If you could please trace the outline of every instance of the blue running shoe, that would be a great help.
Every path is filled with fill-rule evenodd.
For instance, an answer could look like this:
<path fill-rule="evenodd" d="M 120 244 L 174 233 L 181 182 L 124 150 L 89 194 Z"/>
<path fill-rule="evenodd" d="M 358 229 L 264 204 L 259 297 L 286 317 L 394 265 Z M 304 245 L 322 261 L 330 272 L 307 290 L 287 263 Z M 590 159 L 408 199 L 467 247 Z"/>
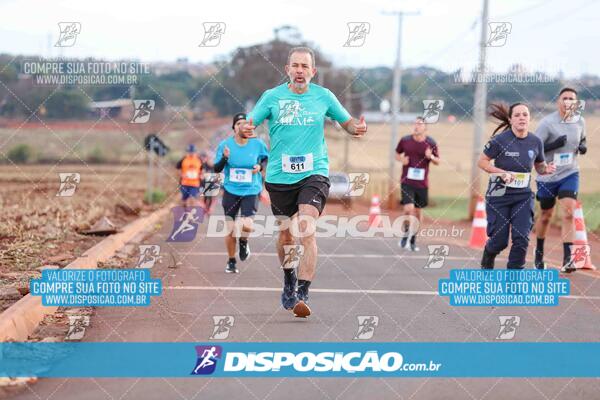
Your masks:
<path fill-rule="evenodd" d="M 293 312 L 296 317 L 302 318 L 306 318 L 311 314 L 311 310 L 307 303 L 308 303 L 308 286 L 304 286 L 299 283 L 297 293 L 298 300 L 293 308 Z M 300 282 L 306 283 L 306 281 L 302 281 Z"/>
<path fill-rule="evenodd" d="M 295 270 L 290 275 L 286 274 L 284 276 L 284 284 L 283 291 L 281 297 L 281 302 L 283 307 L 287 310 L 292 310 L 298 301 L 296 293 L 296 284 L 297 280 Z"/>

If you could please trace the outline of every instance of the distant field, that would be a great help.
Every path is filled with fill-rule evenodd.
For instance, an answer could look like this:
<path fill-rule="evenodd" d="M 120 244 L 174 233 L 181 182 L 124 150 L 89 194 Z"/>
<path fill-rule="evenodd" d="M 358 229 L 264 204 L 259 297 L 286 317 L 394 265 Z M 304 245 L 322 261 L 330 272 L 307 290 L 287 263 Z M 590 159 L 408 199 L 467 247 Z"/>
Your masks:
<path fill-rule="evenodd" d="M 443 162 L 439 167 L 433 166 L 430 172 L 430 195 L 432 199 L 432 207 L 428 208 L 426 214 L 431 217 L 452 220 L 467 219 L 467 199 L 470 192 L 470 174 L 474 126 L 471 121 L 459 122 L 454 123 L 442 122 L 428 126 L 429 133 L 438 143 Z M 367 198 L 373 193 L 385 197 L 387 193 L 388 162 L 391 143 L 391 127 L 386 124 L 370 124 L 368 136 L 360 140 L 351 139 L 349 145 L 349 172 L 371 171 L 371 182 L 366 190 Z M 588 229 L 595 230 L 600 229 L 600 162 L 599 156 L 600 152 L 600 115 L 586 118 L 588 153 L 579 158 L 582 182 L 581 189 L 583 205 Z M 331 160 L 331 170 L 343 170 L 344 132 L 329 128 L 327 132 L 328 147 Z M 411 125 L 401 124 L 399 137 L 410 133 Z M 495 125 L 489 121 L 486 127 L 486 135 L 484 141 L 491 135 Z M 395 176 L 399 179 L 401 171 L 400 163 L 396 163 L 396 171 Z M 535 129 L 538 121 L 534 121 L 531 126 Z M 482 183 L 486 179 L 482 174 Z"/>
<path fill-rule="evenodd" d="M 185 124 L 157 125 L 153 127 L 124 123 L 105 126 L 96 130 L 91 121 L 88 125 L 70 129 L 62 123 L 55 127 L 50 123 L 51 130 L 43 126 L 33 130 L 27 125 L 19 129 L 11 127 L 0 127 L 0 150 L 5 154 L 16 145 L 24 143 L 33 147 L 35 159 L 45 159 L 71 161 L 87 160 L 94 155 L 106 162 L 143 163 L 146 158 L 142 147 L 143 139 L 149 132 L 158 132 L 172 150 L 167 160 L 174 161 L 180 157 L 187 143 L 194 143 L 201 148 L 208 148 L 210 139 L 223 123 L 204 126 L 189 126 Z M 464 196 L 468 194 L 472 153 L 473 122 L 468 121 L 453 123 L 443 122 L 429 125 L 429 134 L 438 142 L 443 162 L 439 167 L 433 167 L 430 174 L 431 196 Z M 369 171 L 372 175 L 373 185 L 377 180 L 387 184 L 389 152 L 391 145 L 391 127 L 387 124 L 369 124 L 369 134 L 361 140 L 351 139 L 349 145 L 350 171 Z M 579 159 L 582 175 L 582 193 L 600 192 L 600 180 L 596 177 L 600 170 L 600 162 L 597 156 L 600 152 L 600 115 L 586 118 L 589 153 Z M 343 170 L 344 133 L 329 127 L 326 132 L 332 171 Z M 408 134 L 412 126 L 402 123 L 399 136 Z M 491 134 L 494 124 L 488 123 L 486 130 L 486 139 Z M 402 168 L 396 163 L 396 177 Z M 535 120 L 531 127 L 537 126 Z"/>
<path fill-rule="evenodd" d="M 3 187 L 0 196 L 0 288 L 5 282 L 3 273 L 19 271 L 32 271 L 56 254 L 66 254 L 66 259 L 72 260 L 80 250 L 85 250 L 98 240 L 93 237 L 79 235 L 77 232 L 88 228 L 102 216 L 107 216 L 120 227 L 135 217 L 135 213 L 127 213 L 123 209 L 148 210 L 152 208 L 143 204 L 143 199 L 146 186 L 146 168 L 142 165 L 79 165 L 60 164 L 55 166 L 45 165 L 21 165 L 17 167 L 10 165 L 0 166 L 0 183 Z M 60 186 L 59 172 L 80 173 L 81 180 L 72 197 L 58 197 L 57 193 Z M 168 196 L 177 197 L 177 178 L 169 170 L 165 170 L 162 179 L 162 186 Z"/>
<path fill-rule="evenodd" d="M 468 196 L 469 186 L 474 126 L 471 121 L 453 123 L 441 122 L 429 125 L 429 133 L 438 143 L 443 163 L 438 167 L 432 167 L 430 174 L 431 196 L 462 197 Z M 390 125 L 385 124 L 370 124 L 368 136 L 360 140 L 351 139 L 349 150 L 350 170 L 357 171 L 379 170 L 381 172 L 372 172 L 371 180 L 387 180 L 391 131 Z M 579 158 L 579 162 L 581 169 L 582 184 L 581 193 L 593 193 L 600 192 L 600 181 L 598 177 L 600 173 L 600 140 L 598 136 L 600 132 L 600 115 L 586 118 L 589 153 Z M 332 170 L 342 170 L 344 146 L 344 133 L 330 128 L 327 133 L 327 138 Z M 399 137 L 410 133 L 411 125 L 402 124 L 400 128 Z M 495 125 L 490 122 L 486 128 L 486 139 L 490 136 Z M 399 177 L 401 169 L 400 163 L 397 163 L 396 176 Z M 535 129 L 538 121 L 534 121 L 531 126 Z"/>
<path fill-rule="evenodd" d="M 209 140 L 220 128 L 224 122 L 223 118 L 200 124 L 183 123 L 180 121 L 151 124 L 131 124 L 123 120 L 104 122 L 86 121 L 69 123 L 65 122 L 29 123 L 24 125 L 12 123 L 8 126 L 0 125 L 0 159 L 13 148 L 21 144 L 28 144 L 33 151 L 32 160 L 46 162 L 53 164 L 57 161 L 66 162 L 95 162 L 118 163 L 144 163 L 145 153 L 143 146 L 144 138 L 150 133 L 155 133 L 172 149 L 166 160 L 175 161 L 182 155 L 187 144 L 194 143 L 199 148 L 209 147 Z"/>
<path fill-rule="evenodd" d="M 167 169 L 181 156 L 187 143 L 194 143 L 200 148 L 214 148 L 215 144 L 209 144 L 213 135 L 225 126 L 224 135 L 228 134 L 229 129 L 223 119 L 192 126 L 184 122 L 160 124 L 153 126 L 138 126 L 122 122 L 94 126 L 93 122 L 49 124 L 50 130 L 44 126 L 18 125 L 0 127 L 0 150 L 5 154 L 16 145 L 24 143 L 30 145 L 34 152 L 34 160 L 47 160 L 50 164 L 47 168 L 55 174 L 56 168 L 52 166 L 56 160 L 80 162 L 80 159 L 89 163 L 96 158 L 105 163 L 142 164 L 146 162 L 145 152 L 142 147 L 143 139 L 149 132 L 161 132 L 161 137 L 173 149 L 164 162 Z M 466 217 L 466 200 L 468 195 L 472 152 L 473 123 L 469 121 L 458 121 L 454 123 L 445 122 L 429 125 L 429 134 L 438 142 L 443 162 L 439 167 L 433 167 L 430 174 L 430 196 L 438 205 L 427 210 L 433 216 L 448 219 L 460 219 Z M 387 172 L 390 148 L 396 145 L 391 143 L 391 129 L 389 124 L 370 124 L 368 136 L 360 140 L 350 139 L 349 144 L 349 172 L 370 172 L 372 181 L 367 188 L 364 198 L 368 200 L 373 193 L 385 197 L 387 193 Z M 582 180 L 581 192 L 589 228 L 600 226 L 600 187 L 598 154 L 600 154 L 600 116 L 586 117 L 589 153 L 579 158 Z M 328 126 L 326 133 L 332 171 L 343 171 L 344 133 Z M 410 124 L 401 124 L 399 136 L 408 134 L 411 128 Z M 485 141 L 489 137 L 495 125 L 490 121 L 487 125 Z M 5 173 L 13 169 L 16 175 L 21 175 L 16 168 L 6 165 Z M 396 162 L 396 178 L 400 176 L 401 166 Z M 532 128 L 536 127 L 538 121 L 533 121 Z"/>

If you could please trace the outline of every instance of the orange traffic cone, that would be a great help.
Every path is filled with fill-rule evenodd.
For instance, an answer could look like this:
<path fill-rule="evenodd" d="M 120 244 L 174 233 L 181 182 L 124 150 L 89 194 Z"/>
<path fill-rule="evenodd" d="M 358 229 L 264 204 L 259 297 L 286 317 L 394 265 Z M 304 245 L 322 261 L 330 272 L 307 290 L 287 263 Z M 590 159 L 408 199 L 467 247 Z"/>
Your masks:
<path fill-rule="evenodd" d="M 479 197 L 476 206 L 475 212 L 472 224 L 472 229 L 469 244 L 470 248 L 483 248 L 487 240 L 487 236 L 486 232 L 487 222 L 484 199 L 480 195 Z"/>
<path fill-rule="evenodd" d="M 380 203 L 380 199 L 378 195 L 372 195 L 371 205 L 369 211 L 368 227 L 379 227 L 381 224 L 381 220 L 380 216 L 381 212 Z"/>
<path fill-rule="evenodd" d="M 591 257 L 591 253 L 589 249 L 587 234 L 585 225 L 583 212 L 581 203 L 577 201 L 573 216 L 574 216 L 575 234 L 575 239 L 573 243 L 572 257 L 575 259 L 575 263 L 578 268 L 595 270 L 597 268 L 592 264 Z M 581 262 L 583 265 L 579 266 Z"/>

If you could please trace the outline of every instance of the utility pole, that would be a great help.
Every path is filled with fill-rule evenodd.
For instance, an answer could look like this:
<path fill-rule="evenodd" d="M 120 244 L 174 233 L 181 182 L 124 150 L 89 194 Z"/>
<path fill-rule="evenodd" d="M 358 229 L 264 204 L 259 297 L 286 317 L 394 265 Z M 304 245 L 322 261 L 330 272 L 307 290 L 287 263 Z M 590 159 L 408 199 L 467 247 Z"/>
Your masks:
<path fill-rule="evenodd" d="M 478 70 L 476 76 L 476 83 L 474 99 L 474 135 L 472 155 L 471 176 L 471 193 L 469 205 L 469 219 L 473 218 L 477 200 L 480 195 L 481 182 L 479 169 L 477 163 L 482 150 L 482 144 L 484 133 L 486 118 L 487 88 L 486 75 L 487 75 L 486 58 L 487 29 L 488 23 L 488 6 L 489 0 L 483 0 L 483 7 L 481 23 L 480 49 Z"/>
<path fill-rule="evenodd" d="M 395 174 L 396 163 L 395 156 L 395 148 L 398 141 L 399 131 L 398 127 L 399 119 L 401 92 L 401 73 L 402 75 L 401 60 L 402 30 L 403 16 L 416 16 L 420 14 L 419 12 L 407 12 L 397 11 L 395 12 L 386 12 L 385 15 L 393 15 L 398 17 L 398 32 L 396 56 L 393 78 L 392 101 L 392 131 L 389 158 L 389 162 L 388 175 L 389 179 L 388 188 L 388 209 L 395 209 L 397 205 L 397 191 L 395 188 L 397 185 Z"/>

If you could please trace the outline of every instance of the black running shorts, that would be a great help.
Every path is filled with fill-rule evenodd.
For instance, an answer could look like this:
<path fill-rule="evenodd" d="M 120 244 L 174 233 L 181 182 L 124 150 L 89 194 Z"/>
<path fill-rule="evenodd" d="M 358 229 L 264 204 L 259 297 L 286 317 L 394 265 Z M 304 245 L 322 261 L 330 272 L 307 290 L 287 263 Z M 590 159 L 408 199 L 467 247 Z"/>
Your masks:
<path fill-rule="evenodd" d="M 401 204 L 413 204 L 417 208 L 425 208 L 428 204 L 428 188 L 417 188 L 413 186 L 406 184 L 401 184 L 402 195 Z"/>
<path fill-rule="evenodd" d="M 239 212 L 242 217 L 251 217 L 256 214 L 258 207 L 258 195 L 237 196 L 224 190 L 222 201 L 222 205 L 224 210 L 224 214 L 232 219 L 236 219 Z"/>
<path fill-rule="evenodd" d="M 327 177 L 320 175 L 312 175 L 298 182 L 291 184 L 275 184 L 266 182 L 265 187 L 269 193 L 273 215 L 291 217 L 298 212 L 298 204 L 309 204 L 317 208 L 320 215 L 323 211 L 329 192 L 330 183 Z"/>

